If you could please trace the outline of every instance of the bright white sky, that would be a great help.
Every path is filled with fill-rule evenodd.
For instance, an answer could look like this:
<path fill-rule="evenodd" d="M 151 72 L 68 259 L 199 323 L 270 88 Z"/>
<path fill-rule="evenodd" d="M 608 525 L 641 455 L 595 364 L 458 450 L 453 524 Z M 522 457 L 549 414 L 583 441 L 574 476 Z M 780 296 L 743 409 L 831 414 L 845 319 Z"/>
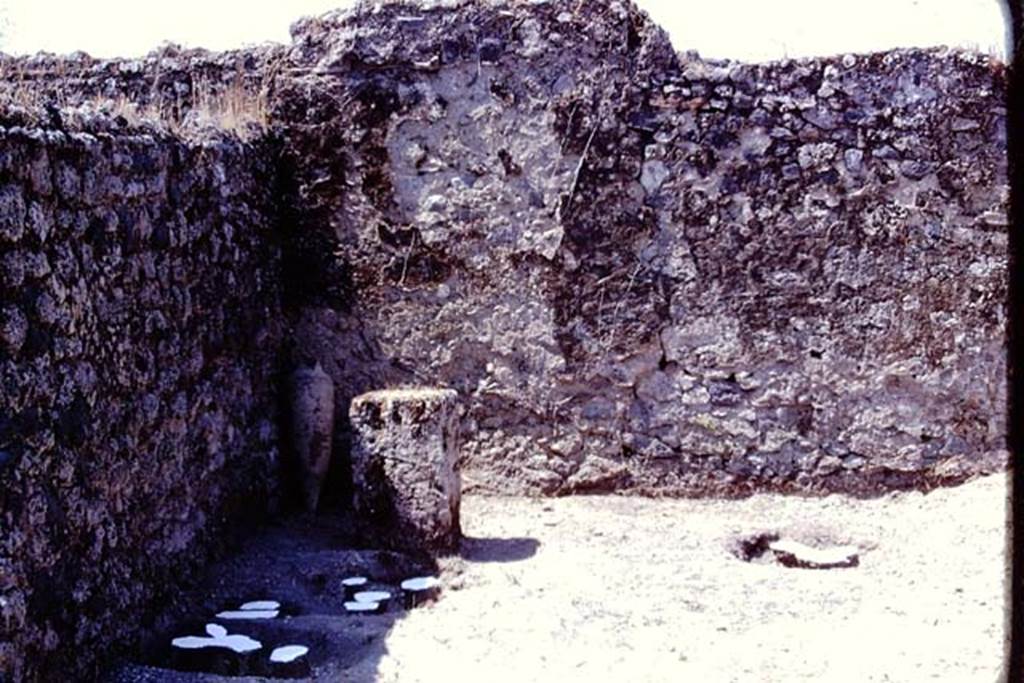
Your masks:
<path fill-rule="evenodd" d="M 697 49 L 703 56 L 759 61 L 784 57 L 871 51 L 903 46 L 960 45 L 1006 57 L 1007 28 L 1002 3 L 1016 0 L 637 0 L 670 34 L 677 50 Z M 268 41 L 288 42 L 288 25 L 300 16 L 320 13 L 351 4 L 349 0 L 0 0 L 0 19 L 6 22 L 0 50 L 17 54 L 46 50 L 61 53 L 83 50 L 97 57 L 141 55 L 165 41 L 220 50 Z"/>

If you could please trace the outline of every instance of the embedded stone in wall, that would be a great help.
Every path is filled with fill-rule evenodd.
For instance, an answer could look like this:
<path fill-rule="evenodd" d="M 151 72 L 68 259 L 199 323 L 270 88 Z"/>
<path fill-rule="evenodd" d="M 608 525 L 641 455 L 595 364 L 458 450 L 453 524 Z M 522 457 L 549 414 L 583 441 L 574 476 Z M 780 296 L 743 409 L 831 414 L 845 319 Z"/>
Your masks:
<path fill-rule="evenodd" d="M 352 458 L 355 510 L 369 530 L 390 545 L 406 550 L 449 551 L 454 549 L 461 535 L 459 522 L 460 480 L 456 462 L 457 448 L 456 392 L 448 389 L 417 388 L 375 391 L 356 397 L 350 406 L 350 419 L 353 431 Z"/>

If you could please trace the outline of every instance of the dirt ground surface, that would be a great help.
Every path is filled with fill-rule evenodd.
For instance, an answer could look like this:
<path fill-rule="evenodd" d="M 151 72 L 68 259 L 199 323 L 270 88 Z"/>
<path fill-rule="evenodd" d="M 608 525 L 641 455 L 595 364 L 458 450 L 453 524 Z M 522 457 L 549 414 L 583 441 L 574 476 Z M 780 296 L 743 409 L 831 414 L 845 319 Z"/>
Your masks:
<path fill-rule="evenodd" d="M 602 496 L 532 499 L 467 495 L 462 504 L 464 539 L 459 556 L 442 559 L 437 567 L 418 566 L 404 555 L 354 547 L 343 516 L 295 517 L 257 531 L 237 555 L 211 568 L 208 581 L 176 604 L 164 620 L 177 625 L 156 639 L 148 654 L 106 680 L 121 683 L 233 683 L 266 681 L 265 652 L 251 656 L 233 678 L 222 667 L 185 672 L 165 658 L 170 636 L 200 633 L 218 609 L 233 609 L 244 600 L 273 598 L 288 606 L 287 615 L 264 623 L 221 622 L 233 632 L 256 637 L 267 649 L 284 644 L 309 645 L 309 680 L 398 683 L 696 682 L 991 682 L 1001 680 L 1006 620 L 1008 476 L 994 475 L 930 493 L 903 492 L 868 500 L 845 497 L 804 498 L 766 494 L 739 500 L 689 500 Z M 443 586 L 442 599 L 409 611 L 396 607 L 381 615 L 346 615 L 339 581 L 355 574 L 370 576 L 377 587 L 395 591 L 401 578 L 439 570 Z M 737 556 L 738 541 L 766 533 L 818 547 L 852 544 L 860 551 L 858 567 L 823 570 L 788 568 L 775 562 L 770 551 L 748 563 Z"/>
<path fill-rule="evenodd" d="M 444 598 L 429 608 L 412 611 L 392 625 L 380 657 L 363 661 L 375 670 L 350 669 L 354 680 L 401 681 L 650 681 L 1000 681 L 1005 648 L 1007 557 L 1007 476 L 995 475 L 931 493 L 896 493 L 880 499 L 858 500 L 835 495 L 817 499 L 762 495 L 743 500 L 662 500 L 610 496 L 551 499 L 516 499 L 470 496 L 463 503 L 464 530 L 469 538 L 461 558 L 446 562 Z M 770 530 L 809 543 L 852 543 L 862 550 L 857 568 L 818 570 L 786 568 L 772 562 L 742 562 L 730 552 L 733 538 Z"/>

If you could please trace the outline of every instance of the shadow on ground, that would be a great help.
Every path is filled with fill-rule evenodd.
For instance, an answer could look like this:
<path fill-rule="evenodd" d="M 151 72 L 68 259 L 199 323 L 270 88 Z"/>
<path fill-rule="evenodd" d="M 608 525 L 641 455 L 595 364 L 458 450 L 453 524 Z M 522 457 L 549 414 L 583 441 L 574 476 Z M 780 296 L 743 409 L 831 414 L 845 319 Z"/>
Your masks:
<path fill-rule="evenodd" d="M 463 559 L 472 562 L 496 562 L 503 563 L 527 560 L 535 555 L 540 544 L 538 540 L 526 537 L 508 538 L 477 538 L 465 537 L 461 545 L 461 555 Z"/>
<path fill-rule="evenodd" d="M 392 628 L 407 612 L 401 601 L 400 581 L 414 576 L 437 575 L 440 570 L 436 561 L 393 551 L 361 547 L 348 515 L 336 513 L 317 516 L 293 515 L 252 533 L 232 557 L 211 567 L 204 581 L 174 604 L 167 605 L 132 663 L 122 665 L 106 679 L 116 683 L 211 681 L 241 681 L 286 678 L 315 681 L 331 681 L 372 676 L 387 651 L 386 640 Z M 507 538 L 465 538 L 459 553 L 466 562 L 483 563 L 521 562 L 534 556 L 540 543 L 531 537 Z M 231 635 L 245 635 L 260 642 L 260 650 L 241 656 L 222 649 L 185 652 L 171 647 L 172 638 L 207 635 L 207 624 L 219 624 Z M 368 589 L 390 591 L 395 597 L 382 614 L 348 614 L 341 580 L 352 576 L 368 576 Z M 272 600 L 282 604 L 278 618 L 263 620 L 234 620 L 217 618 L 217 614 L 256 600 Z M 286 668 L 269 663 L 270 651 L 287 644 L 308 646 L 308 668 Z"/>
<path fill-rule="evenodd" d="M 312 680 L 338 680 L 342 672 L 354 666 L 370 670 L 386 651 L 384 640 L 395 621 L 403 617 L 400 581 L 416 576 L 437 574 L 437 563 L 392 551 L 361 548 L 346 515 L 334 514 L 321 516 L 295 515 L 261 529 L 243 542 L 240 551 L 225 561 L 212 566 L 198 589 L 191 591 L 177 604 L 167 606 L 153 634 L 144 644 L 134 663 L 120 668 L 109 680 L 125 683 L 129 681 L 216 681 L 224 677 L 236 681 L 253 676 L 276 678 L 288 677 Z M 262 647 L 251 655 L 236 655 L 218 647 L 219 656 L 190 656 L 170 647 L 173 637 L 206 635 L 206 624 L 220 624 L 231 634 L 244 635 L 259 641 Z M 367 589 L 389 591 L 395 596 L 383 614 L 354 614 L 346 612 L 342 580 L 352 576 L 369 577 Z M 229 620 L 215 617 L 219 612 L 238 609 L 244 602 L 269 599 L 282 603 L 279 617 L 267 620 Z M 272 649 L 286 645 L 303 645 L 309 648 L 308 663 L 312 673 L 279 670 L 268 662 Z"/>

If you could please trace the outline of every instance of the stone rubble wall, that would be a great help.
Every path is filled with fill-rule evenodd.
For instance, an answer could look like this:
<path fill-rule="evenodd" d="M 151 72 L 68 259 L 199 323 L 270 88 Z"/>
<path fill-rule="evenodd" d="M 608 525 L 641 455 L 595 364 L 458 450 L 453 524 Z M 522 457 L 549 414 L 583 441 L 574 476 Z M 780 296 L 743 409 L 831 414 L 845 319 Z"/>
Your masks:
<path fill-rule="evenodd" d="M 293 45 L 217 54 L 168 47 L 140 60 L 0 56 L 0 482 L 0 680 L 88 680 L 101 656 L 129 647 L 146 615 L 219 546 L 232 522 L 275 506 L 279 472 L 280 372 L 320 363 L 335 385 L 335 475 L 323 497 L 337 500 L 352 439 L 351 398 L 373 390 L 425 385 L 458 391 L 461 481 L 466 489 L 535 494 L 622 490 L 682 495 L 739 495 L 758 490 L 868 493 L 952 483 L 1005 466 L 1007 199 L 1004 67 L 976 54 L 940 48 L 751 65 L 680 55 L 641 11 L 621 0 L 374 2 L 295 24 Z M 187 116 L 205 97 L 240 91 L 270 101 L 269 120 L 245 141 Z M 168 120 L 143 124 L 90 105 L 122 99 L 158 109 Z"/>
<path fill-rule="evenodd" d="M 0 101 L 12 101 L 16 104 L 55 104 L 59 106 L 75 106 L 87 102 L 129 102 L 143 107 L 153 105 L 166 116 L 184 118 L 191 109 L 204 106 L 205 101 L 230 91 L 252 97 L 269 93 L 284 46 L 268 45 L 220 53 L 167 45 L 139 59 L 97 59 L 83 53 L 63 56 L 41 53 L 31 56 L 13 56 L 0 53 Z"/>
<path fill-rule="evenodd" d="M 373 3 L 298 24 L 277 82 L 273 117 L 285 134 L 294 216 L 287 227 L 303 357 L 320 362 L 336 381 L 340 425 L 350 397 L 370 389 L 411 384 L 455 387 L 467 406 L 461 425 L 465 485 L 511 493 L 555 493 L 623 489 L 682 494 L 738 494 L 765 489 L 864 493 L 953 482 L 1005 466 L 1005 319 L 1007 240 L 1004 68 L 984 56 L 950 49 L 907 50 L 757 65 L 708 61 L 676 53 L 663 32 L 625 1 L 532 2 Z"/>
<path fill-rule="evenodd" d="M 128 129 L 107 120 L 83 121 L 63 129 L 16 125 L 17 111 L 0 116 L 0 681 L 94 680 L 96 659 L 132 646 L 154 604 L 169 597 L 226 539 L 224 532 L 241 518 L 256 519 L 274 502 L 278 478 L 277 378 L 281 332 L 279 250 L 273 238 L 273 156 L 266 144 L 244 144 L 226 134 L 187 141 L 153 129 Z"/>

